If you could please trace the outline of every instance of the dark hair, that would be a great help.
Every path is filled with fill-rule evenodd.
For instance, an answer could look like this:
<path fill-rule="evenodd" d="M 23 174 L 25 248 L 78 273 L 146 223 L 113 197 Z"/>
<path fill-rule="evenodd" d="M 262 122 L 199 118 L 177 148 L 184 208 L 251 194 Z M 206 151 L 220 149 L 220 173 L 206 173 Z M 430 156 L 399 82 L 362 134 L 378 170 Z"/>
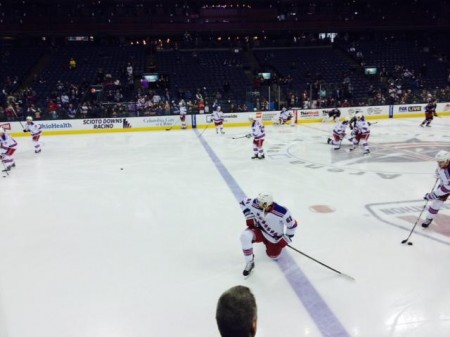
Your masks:
<path fill-rule="evenodd" d="M 216 319 L 219 331 L 222 337 L 253 337 L 255 332 L 254 326 L 254 322 L 257 318 L 257 310 L 255 298 L 249 288 L 244 286 L 239 285 L 229 289 L 222 294 L 218 301 L 216 312 Z"/>

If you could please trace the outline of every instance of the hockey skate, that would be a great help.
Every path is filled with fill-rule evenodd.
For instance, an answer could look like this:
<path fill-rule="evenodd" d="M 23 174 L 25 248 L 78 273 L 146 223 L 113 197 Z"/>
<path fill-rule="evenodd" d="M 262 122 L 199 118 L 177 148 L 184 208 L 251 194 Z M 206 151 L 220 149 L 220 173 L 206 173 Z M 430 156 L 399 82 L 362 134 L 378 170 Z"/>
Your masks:
<path fill-rule="evenodd" d="M 41 149 L 37 150 L 35 150 L 36 155 L 37 154 L 41 152 Z"/>
<path fill-rule="evenodd" d="M 362 153 L 364 154 L 368 154 L 371 152 L 369 151 L 371 150 L 367 149 Z"/>
<path fill-rule="evenodd" d="M 259 159 L 258 154 L 254 154 L 251 158 L 252 159 L 258 159 L 258 157 Z"/>
<path fill-rule="evenodd" d="M 251 261 L 247 263 L 244 270 L 243 271 L 243 276 L 249 276 L 252 270 L 254 269 L 255 265 L 254 260 L 254 256 Z"/>
<path fill-rule="evenodd" d="M 260 161 L 261 159 L 265 159 L 265 155 L 263 153 L 261 156 L 259 156 Z"/>
<path fill-rule="evenodd" d="M 330 144 L 332 142 L 331 138 L 328 138 L 327 140 L 327 144 Z"/>
<path fill-rule="evenodd" d="M 431 225 L 432 219 L 426 218 L 424 222 L 423 222 L 421 226 L 424 228 L 425 228 L 429 227 L 430 223 Z"/>

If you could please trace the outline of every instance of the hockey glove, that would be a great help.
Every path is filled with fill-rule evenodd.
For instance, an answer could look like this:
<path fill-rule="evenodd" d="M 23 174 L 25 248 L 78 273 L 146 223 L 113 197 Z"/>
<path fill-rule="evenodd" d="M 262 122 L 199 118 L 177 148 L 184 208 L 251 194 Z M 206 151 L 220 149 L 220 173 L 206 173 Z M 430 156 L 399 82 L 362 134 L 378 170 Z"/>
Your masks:
<path fill-rule="evenodd" d="M 278 243 L 279 246 L 283 248 L 287 245 L 291 243 L 292 241 L 292 237 L 294 236 L 284 235 L 283 235 L 281 240 Z"/>
<path fill-rule="evenodd" d="M 435 200 L 439 198 L 434 192 L 430 193 L 426 193 L 424 197 L 425 200 Z"/>

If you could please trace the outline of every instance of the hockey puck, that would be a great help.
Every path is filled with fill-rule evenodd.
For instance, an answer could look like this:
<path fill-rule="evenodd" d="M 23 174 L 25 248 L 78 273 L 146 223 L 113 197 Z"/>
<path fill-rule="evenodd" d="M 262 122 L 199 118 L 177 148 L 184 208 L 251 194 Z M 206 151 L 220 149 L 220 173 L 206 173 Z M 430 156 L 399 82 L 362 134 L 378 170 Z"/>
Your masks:
<path fill-rule="evenodd" d="M 123 168 L 120 168 L 120 170 L 123 170 Z"/>
<path fill-rule="evenodd" d="M 410 246 L 414 244 L 412 242 L 408 242 L 408 246 L 409 244 Z"/>

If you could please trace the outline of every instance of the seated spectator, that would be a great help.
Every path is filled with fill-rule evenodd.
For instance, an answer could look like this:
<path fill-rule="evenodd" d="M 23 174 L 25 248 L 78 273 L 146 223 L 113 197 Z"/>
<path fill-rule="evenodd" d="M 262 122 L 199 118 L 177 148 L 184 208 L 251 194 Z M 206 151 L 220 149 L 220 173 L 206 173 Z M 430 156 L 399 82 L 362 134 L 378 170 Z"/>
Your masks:
<path fill-rule="evenodd" d="M 68 117 L 72 119 L 76 117 L 76 115 L 77 109 L 72 105 L 74 104 L 69 104 L 66 109 L 67 118 Z"/>
<path fill-rule="evenodd" d="M 77 64 L 74 58 L 72 56 L 69 61 L 69 69 L 72 70 L 76 69 L 77 65 Z"/>
<path fill-rule="evenodd" d="M 257 325 L 257 307 L 254 295 L 248 287 L 242 286 L 239 285 L 231 288 L 224 292 L 220 297 L 217 304 L 216 315 L 216 320 L 219 331 L 222 337 L 253 337 L 256 335 Z"/>

